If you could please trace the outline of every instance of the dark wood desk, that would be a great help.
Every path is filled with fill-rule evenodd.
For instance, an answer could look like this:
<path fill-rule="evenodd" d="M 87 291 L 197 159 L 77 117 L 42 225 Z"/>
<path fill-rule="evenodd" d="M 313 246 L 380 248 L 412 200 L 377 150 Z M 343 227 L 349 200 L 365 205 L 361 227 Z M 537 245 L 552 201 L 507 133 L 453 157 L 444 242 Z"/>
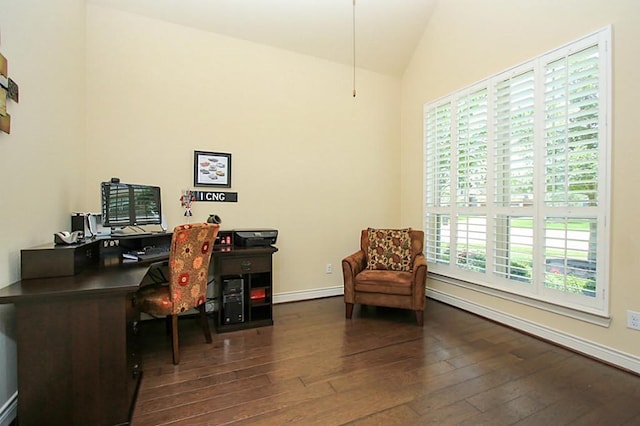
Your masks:
<path fill-rule="evenodd" d="M 79 248 L 79 255 L 68 256 L 69 248 L 45 245 L 40 248 L 55 257 L 70 258 L 70 262 L 64 268 L 54 267 L 54 274 L 81 271 L 75 275 L 25 279 L 0 289 L 0 304 L 14 304 L 16 308 L 18 367 L 18 421 L 21 426 L 39 425 L 103 425 L 128 424 L 135 402 L 136 393 L 142 374 L 142 361 L 137 350 L 134 327 L 139 315 L 133 304 L 133 296 L 149 270 L 149 263 L 122 261 L 119 251 L 149 244 L 149 238 L 171 239 L 170 233 L 137 240 L 129 238 L 120 240 L 117 246 L 104 239 L 89 242 Z M 220 322 L 221 308 L 216 319 L 220 332 L 272 324 L 272 308 L 271 257 L 278 249 L 273 247 L 237 248 L 229 247 L 222 250 L 218 248 L 211 253 L 217 282 L 221 283 L 231 276 L 244 278 L 244 322 L 226 325 Z M 50 268 L 37 263 L 40 258 L 49 265 L 52 257 L 37 253 L 29 259 L 34 269 L 29 272 L 48 273 Z M 260 291 L 260 299 L 251 299 L 252 291 Z"/>
<path fill-rule="evenodd" d="M 16 308 L 18 367 L 18 417 L 20 425 L 62 424 L 67 425 L 109 425 L 127 423 L 132 409 L 140 377 L 140 361 L 133 336 L 133 327 L 136 316 L 131 297 L 148 271 L 148 265 L 128 265 L 120 268 L 98 268 L 73 276 L 24 280 L 0 289 L 0 303 L 14 303 Z"/>
<path fill-rule="evenodd" d="M 148 245 L 149 241 L 170 244 L 171 232 L 148 236 L 92 240 L 74 247 L 55 246 L 48 244 L 22 251 L 21 265 L 24 279 L 0 289 L 0 304 L 14 304 L 16 309 L 18 372 L 18 418 L 20 425 L 111 425 L 128 423 L 141 375 L 141 360 L 135 346 L 134 327 L 139 315 L 133 305 L 133 296 L 149 270 L 149 262 L 122 262 L 121 251 Z"/>

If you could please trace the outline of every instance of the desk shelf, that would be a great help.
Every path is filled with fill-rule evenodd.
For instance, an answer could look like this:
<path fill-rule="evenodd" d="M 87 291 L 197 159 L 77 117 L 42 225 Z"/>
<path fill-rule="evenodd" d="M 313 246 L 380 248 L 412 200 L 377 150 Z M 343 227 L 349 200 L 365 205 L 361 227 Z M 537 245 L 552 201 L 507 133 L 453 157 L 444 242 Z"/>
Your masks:
<path fill-rule="evenodd" d="M 213 262 L 215 286 L 214 288 L 215 298 L 220 301 L 215 317 L 216 332 L 224 332 L 273 325 L 272 304 L 273 287 L 272 276 L 272 254 L 276 252 L 277 248 L 270 246 L 266 247 L 235 248 L 224 251 L 213 251 Z M 230 316 L 233 320 L 229 321 Z"/>

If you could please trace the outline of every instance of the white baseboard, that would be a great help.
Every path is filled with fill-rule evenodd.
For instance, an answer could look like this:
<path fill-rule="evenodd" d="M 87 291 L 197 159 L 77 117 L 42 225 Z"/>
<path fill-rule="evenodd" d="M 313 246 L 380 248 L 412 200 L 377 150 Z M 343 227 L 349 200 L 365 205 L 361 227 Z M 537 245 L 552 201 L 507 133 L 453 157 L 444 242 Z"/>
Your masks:
<path fill-rule="evenodd" d="M 315 289 L 274 294 L 273 299 L 273 304 L 307 300 L 334 296 L 338 296 L 344 294 L 344 289 L 343 285 L 338 286 Z"/>
<path fill-rule="evenodd" d="M 640 358 L 567 333 L 524 319 L 492 309 L 468 300 L 437 290 L 427 288 L 427 297 L 440 301 L 514 328 L 584 354 L 635 373 L 640 375 Z"/>
<path fill-rule="evenodd" d="M 17 415 L 17 401 L 18 395 L 17 390 L 1 408 L 0 406 L 0 426 L 8 426 L 16 419 Z"/>

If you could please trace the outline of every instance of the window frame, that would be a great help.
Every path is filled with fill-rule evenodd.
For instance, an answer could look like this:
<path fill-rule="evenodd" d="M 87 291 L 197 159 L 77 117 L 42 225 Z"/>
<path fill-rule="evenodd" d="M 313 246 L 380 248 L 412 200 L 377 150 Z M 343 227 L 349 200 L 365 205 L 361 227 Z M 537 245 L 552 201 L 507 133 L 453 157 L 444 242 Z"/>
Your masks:
<path fill-rule="evenodd" d="M 605 317 L 609 316 L 609 273 L 611 190 L 611 110 L 612 106 L 611 73 L 612 64 L 611 25 L 517 65 L 424 105 L 423 112 L 423 165 L 423 225 L 425 232 L 425 253 L 428 259 L 430 272 L 473 285 L 477 285 L 574 310 Z M 594 45 L 598 45 L 597 198 L 597 206 L 545 206 L 545 67 L 560 58 L 569 56 Z M 498 192 L 495 187 L 496 164 L 494 160 L 496 149 L 496 86 L 507 79 L 533 71 L 533 112 L 533 203 L 521 206 L 497 205 Z M 595 275 L 595 292 L 593 296 L 554 290 L 545 286 L 545 243 L 545 219 L 550 217 L 579 218 L 593 218 L 597 226 L 597 267 Z M 487 91 L 488 103 L 487 120 L 487 167 L 484 205 L 470 203 L 459 205 L 458 200 L 457 173 L 458 167 L 457 160 L 458 148 L 457 107 L 459 100 L 483 89 Z M 497 276 L 494 255 L 496 222 L 498 216 L 533 217 L 532 283 Z M 477 272 L 478 268 L 462 269 L 456 266 L 458 230 L 454 225 L 461 216 L 485 216 L 485 272 Z M 431 167 L 448 156 L 433 155 L 430 144 L 435 135 L 442 134 L 446 143 L 446 132 L 440 122 L 440 133 L 435 132 L 429 121 L 434 111 L 441 110 L 449 105 L 449 155 L 451 175 L 449 179 L 448 203 L 438 198 L 438 170 L 430 174 Z M 435 223 L 449 223 L 449 254 L 447 262 L 442 250 L 434 245 L 445 233 L 442 225 L 434 228 Z"/>

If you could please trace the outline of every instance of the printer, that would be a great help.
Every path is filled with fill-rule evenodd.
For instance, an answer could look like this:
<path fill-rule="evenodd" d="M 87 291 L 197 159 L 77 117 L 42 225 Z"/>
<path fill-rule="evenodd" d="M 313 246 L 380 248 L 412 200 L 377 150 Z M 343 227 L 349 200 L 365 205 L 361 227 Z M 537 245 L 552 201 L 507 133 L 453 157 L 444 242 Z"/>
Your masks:
<path fill-rule="evenodd" d="M 269 246 L 275 244 L 277 239 L 278 231 L 274 229 L 237 229 L 233 231 L 234 245 L 238 247 L 248 247 Z"/>

